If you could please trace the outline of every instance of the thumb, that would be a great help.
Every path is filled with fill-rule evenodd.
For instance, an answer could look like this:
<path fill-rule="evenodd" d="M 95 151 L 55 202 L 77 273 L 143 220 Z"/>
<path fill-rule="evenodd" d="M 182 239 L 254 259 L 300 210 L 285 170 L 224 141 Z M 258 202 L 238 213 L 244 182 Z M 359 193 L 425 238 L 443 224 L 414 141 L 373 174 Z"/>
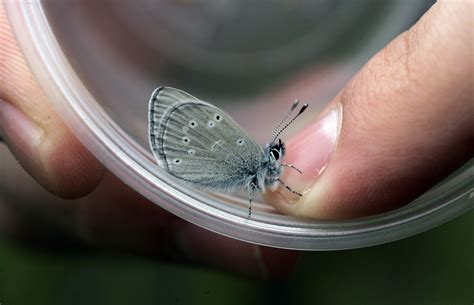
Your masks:
<path fill-rule="evenodd" d="M 344 218 L 364 216 L 389 210 L 407 203 L 421 194 L 438 181 L 468 160 L 472 153 L 473 133 L 473 95 L 472 26 L 470 15 L 474 8 L 472 2 L 438 1 L 414 27 L 402 34 L 370 60 L 331 103 L 316 122 L 305 129 L 287 143 L 288 151 L 284 161 L 301 169 L 304 175 L 286 168 L 281 180 L 304 195 L 299 197 L 281 187 L 275 192 L 265 194 L 266 198 L 279 210 L 288 214 L 316 218 Z"/>

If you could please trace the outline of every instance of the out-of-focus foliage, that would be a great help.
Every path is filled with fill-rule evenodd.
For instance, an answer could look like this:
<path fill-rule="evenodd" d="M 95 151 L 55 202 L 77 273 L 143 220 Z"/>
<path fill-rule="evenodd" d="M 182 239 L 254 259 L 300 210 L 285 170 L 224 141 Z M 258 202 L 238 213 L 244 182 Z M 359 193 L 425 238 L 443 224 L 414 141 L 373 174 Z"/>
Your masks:
<path fill-rule="evenodd" d="M 56 250 L 40 250 L 17 245 L 0 240 L 0 304 L 5 305 L 66 305 L 85 304 L 89 305 L 170 304 L 318 304 L 391 304 L 395 305 L 404 304 L 432 305 L 443 304 L 471 304 L 474 297 L 474 261 L 472 257 L 474 246 L 472 236 L 474 220 L 474 211 L 430 231 L 410 238 L 384 245 L 363 249 L 329 252 L 306 253 L 292 278 L 282 282 L 260 281 L 241 277 L 202 267 L 176 264 L 137 257 L 121 256 L 82 249 Z"/>

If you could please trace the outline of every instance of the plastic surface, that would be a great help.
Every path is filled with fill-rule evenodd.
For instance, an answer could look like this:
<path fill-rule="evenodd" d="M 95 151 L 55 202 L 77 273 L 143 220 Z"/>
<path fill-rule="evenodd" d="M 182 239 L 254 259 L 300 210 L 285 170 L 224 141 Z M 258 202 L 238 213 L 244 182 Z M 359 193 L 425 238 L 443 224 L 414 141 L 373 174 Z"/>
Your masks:
<path fill-rule="evenodd" d="M 90 74 L 86 67 L 81 71 L 74 59 L 74 52 L 83 52 L 66 44 L 68 35 L 57 33 L 61 20 L 55 13 L 45 9 L 60 11 L 60 3 L 53 7 L 51 3 L 38 1 L 18 1 L 6 0 L 6 8 L 16 35 L 33 71 L 57 110 L 82 142 L 109 170 L 152 202 L 180 217 L 195 224 L 224 235 L 249 242 L 276 247 L 309 250 L 330 250 L 363 247 L 388 242 L 415 234 L 436 226 L 465 212 L 473 207 L 473 160 L 467 163 L 455 173 L 417 200 L 395 211 L 367 218 L 342 221 L 323 221 L 299 219 L 277 214 L 269 205 L 256 203 L 251 220 L 247 218 L 247 200 L 229 196 L 211 195 L 193 190 L 174 179 L 157 167 L 146 142 L 146 120 L 129 119 L 135 110 L 138 118 L 146 118 L 147 100 L 153 86 L 159 85 L 156 80 L 147 78 L 140 81 L 141 70 L 134 71 L 136 83 L 130 84 L 129 88 L 120 88 L 121 75 L 110 74 L 110 83 L 104 83 L 104 78 L 98 79 L 99 85 L 93 89 L 94 79 L 86 76 Z M 86 49 L 92 45 L 100 47 L 101 37 L 86 36 L 78 29 L 72 41 L 83 44 Z M 128 101 L 138 95 L 132 107 L 125 102 L 114 98 L 108 100 L 105 93 L 107 86 L 116 87 L 117 96 L 127 94 Z M 116 68 L 123 63 L 123 59 L 111 56 L 103 59 L 104 69 Z M 398 8 L 391 17 L 392 21 L 416 8 L 420 9 L 420 5 L 408 4 L 403 8 Z M 395 33 L 379 37 L 375 33 L 372 40 L 373 48 L 377 47 Z M 357 57 L 351 64 L 354 69 L 371 54 L 366 53 Z M 239 107 L 223 106 L 238 113 Z M 177 64 L 173 67 L 179 67 L 179 59 L 170 58 Z M 339 77 L 337 82 L 344 83 L 344 77 Z M 401 30 L 404 25 L 399 25 L 395 31 Z M 330 92 L 338 90 L 334 84 Z M 226 69 L 224 60 L 220 69 Z M 126 29 L 133 28 L 130 22 Z"/>

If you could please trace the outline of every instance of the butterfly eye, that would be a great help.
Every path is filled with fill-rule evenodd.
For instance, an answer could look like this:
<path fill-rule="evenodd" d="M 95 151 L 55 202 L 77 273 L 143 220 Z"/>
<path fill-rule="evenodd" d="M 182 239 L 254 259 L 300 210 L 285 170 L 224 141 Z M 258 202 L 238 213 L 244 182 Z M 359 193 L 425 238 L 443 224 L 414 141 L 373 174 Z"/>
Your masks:
<path fill-rule="evenodd" d="M 195 128 L 197 125 L 198 124 L 194 121 L 190 121 L 189 124 L 189 125 L 191 128 Z"/>
<path fill-rule="evenodd" d="M 236 143 L 238 146 L 242 146 L 244 144 L 244 140 L 242 139 L 238 139 L 236 142 Z"/>
<path fill-rule="evenodd" d="M 220 120 L 221 122 L 221 116 L 219 114 L 215 114 L 214 119 L 219 122 Z"/>
<path fill-rule="evenodd" d="M 191 141 L 186 137 L 184 137 L 183 140 L 184 143 L 187 144 Z"/>
<path fill-rule="evenodd" d="M 278 150 L 276 149 L 271 149 L 270 153 L 272 157 L 276 160 L 278 160 L 280 156 L 280 154 Z"/>

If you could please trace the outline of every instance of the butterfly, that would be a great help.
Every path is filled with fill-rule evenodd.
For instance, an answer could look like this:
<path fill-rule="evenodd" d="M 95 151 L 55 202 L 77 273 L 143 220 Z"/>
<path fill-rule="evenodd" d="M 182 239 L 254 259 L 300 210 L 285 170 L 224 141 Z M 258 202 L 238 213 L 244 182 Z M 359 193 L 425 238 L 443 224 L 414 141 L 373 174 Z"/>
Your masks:
<path fill-rule="evenodd" d="M 290 121 L 284 124 L 290 115 L 298 106 L 298 99 L 293 104 L 289 112 L 276 128 L 269 143 L 262 147 L 222 110 L 181 90 L 169 87 L 159 87 L 153 91 L 149 103 L 149 140 L 150 146 L 159 166 L 172 175 L 198 188 L 212 191 L 232 193 L 241 190 L 247 191 L 249 195 L 248 217 L 251 217 L 252 200 L 255 192 L 264 192 L 268 189 L 275 190 L 280 184 L 293 194 L 303 196 L 292 189 L 280 179 L 284 167 L 288 167 L 302 173 L 299 169 L 290 164 L 286 164 L 281 161 L 285 153 L 285 144 L 278 137 L 289 125 L 307 109 L 308 105 L 304 104 Z"/>

